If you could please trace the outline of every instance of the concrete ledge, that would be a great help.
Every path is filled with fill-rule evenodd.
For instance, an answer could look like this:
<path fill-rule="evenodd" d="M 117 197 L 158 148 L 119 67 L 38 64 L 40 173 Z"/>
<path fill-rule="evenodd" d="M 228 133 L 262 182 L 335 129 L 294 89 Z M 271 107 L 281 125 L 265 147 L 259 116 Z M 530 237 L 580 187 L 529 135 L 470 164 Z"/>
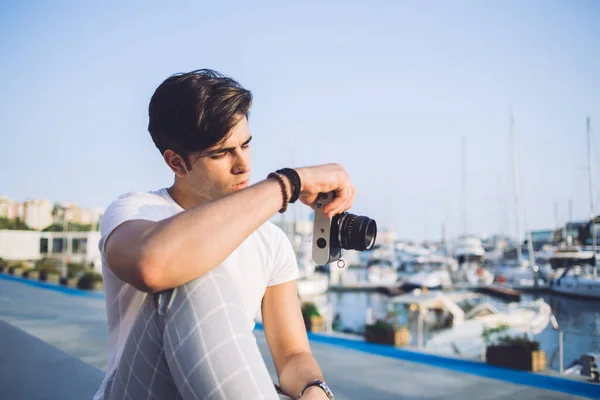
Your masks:
<path fill-rule="evenodd" d="M 24 400 L 53 399 L 69 400 L 92 399 L 100 385 L 104 376 L 104 372 L 5 322 L 0 320 L 0 399 Z"/>
<path fill-rule="evenodd" d="M 480 362 L 443 356 L 429 353 L 370 343 L 364 341 L 348 339 L 321 334 L 308 332 L 310 342 L 332 345 L 363 352 L 397 359 L 410 362 L 424 364 L 430 366 L 478 376 L 536 388 L 596 399 L 600 399 L 600 384 L 592 383 L 555 376 L 501 368 Z M 263 330 L 262 324 L 256 323 L 256 329 Z"/>
<path fill-rule="evenodd" d="M 36 287 L 52 290 L 66 294 L 87 297 L 104 299 L 104 291 L 96 291 L 84 290 L 61 285 L 57 283 L 52 283 L 44 282 L 16 276 L 0 273 L 0 279 L 4 279 L 10 281 L 14 281 L 24 283 Z"/>

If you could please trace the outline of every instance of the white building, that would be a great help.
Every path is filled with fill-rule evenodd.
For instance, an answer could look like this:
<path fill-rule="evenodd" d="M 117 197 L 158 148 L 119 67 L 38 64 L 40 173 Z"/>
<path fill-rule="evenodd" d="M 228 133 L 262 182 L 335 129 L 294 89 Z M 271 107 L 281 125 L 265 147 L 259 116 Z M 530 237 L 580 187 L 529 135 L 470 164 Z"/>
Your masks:
<path fill-rule="evenodd" d="M 4 217 L 10 219 L 14 219 L 18 217 L 22 217 L 23 213 L 23 206 L 20 202 L 10 199 L 5 196 L 0 196 L 0 217 Z"/>
<path fill-rule="evenodd" d="M 23 203 L 23 219 L 26 225 L 37 230 L 42 230 L 49 226 L 53 223 L 53 218 L 52 213 L 53 209 L 53 205 L 50 201 L 42 199 L 36 199 L 34 200 L 28 200 Z"/>
<path fill-rule="evenodd" d="M 9 260 L 30 260 L 34 261 L 43 258 L 50 258 L 62 260 L 63 256 L 67 262 L 82 262 L 93 267 L 96 270 L 100 270 L 101 264 L 99 248 L 100 232 L 48 232 L 30 231 L 0 230 L 0 257 Z"/>

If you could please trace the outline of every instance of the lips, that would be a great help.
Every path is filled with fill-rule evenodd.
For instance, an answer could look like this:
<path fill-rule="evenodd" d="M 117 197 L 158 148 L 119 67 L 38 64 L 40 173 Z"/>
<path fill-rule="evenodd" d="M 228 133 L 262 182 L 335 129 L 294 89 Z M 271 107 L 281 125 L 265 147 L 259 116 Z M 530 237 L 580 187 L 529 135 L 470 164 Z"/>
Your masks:
<path fill-rule="evenodd" d="M 241 182 L 232 186 L 236 190 L 240 190 L 246 188 L 248 185 L 248 180 Z"/>

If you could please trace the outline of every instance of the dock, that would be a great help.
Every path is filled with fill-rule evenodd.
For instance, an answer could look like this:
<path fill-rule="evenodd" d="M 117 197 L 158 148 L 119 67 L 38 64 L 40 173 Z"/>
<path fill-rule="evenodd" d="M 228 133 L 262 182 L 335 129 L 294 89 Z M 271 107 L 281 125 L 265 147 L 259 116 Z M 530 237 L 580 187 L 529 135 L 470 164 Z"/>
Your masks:
<path fill-rule="evenodd" d="M 516 302 L 520 301 L 523 294 L 528 293 L 542 294 L 549 292 L 549 287 L 545 285 L 541 285 L 537 287 L 529 286 L 510 286 L 502 284 L 480 285 L 474 285 L 473 284 L 459 284 L 447 289 L 441 289 L 442 292 L 458 290 L 465 291 L 471 291 L 502 299 L 511 302 Z M 357 282 L 344 285 L 330 285 L 329 290 L 335 292 L 375 292 L 390 296 L 395 296 L 410 292 L 414 289 L 400 284 L 392 285 L 368 282 Z"/>
<path fill-rule="evenodd" d="M 0 275 L 0 331 L 0 397 L 17 400 L 49 398 L 89 398 L 100 383 L 106 359 L 106 332 L 103 300 L 60 291 L 61 288 L 46 289 L 23 282 L 3 279 Z M 479 362 L 440 356 L 422 352 L 372 344 L 359 340 L 313 333 L 309 334 L 313 352 L 338 399 L 445 399 L 476 398 L 493 399 L 571 399 L 600 398 L 600 385 L 559 377 L 549 374 L 536 374 L 493 367 Z M 274 381 L 276 376 L 264 334 L 259 324 L 255 332 L 259 347 Z M 65 379 L 75 380 L 64 384 L 72 391 L 71 395 L 62 397 L 66 392 L 60 389 Z M 47 374 L 46 379 L 36 379 Z"/>

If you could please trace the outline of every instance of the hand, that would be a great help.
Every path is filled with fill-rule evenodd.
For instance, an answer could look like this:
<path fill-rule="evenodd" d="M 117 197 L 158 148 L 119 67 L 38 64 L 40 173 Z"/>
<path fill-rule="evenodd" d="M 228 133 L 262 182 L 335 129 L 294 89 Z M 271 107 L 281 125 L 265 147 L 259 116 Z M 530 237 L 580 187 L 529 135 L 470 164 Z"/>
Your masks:
<path fill-rule="evenodd" d="M 300 400 L 329 400 L 328 397 L 325 393 L 320 387 L 313 386 L 306 389 L 303 394 L 300 398 Z"/>
<path fill-rule="evenodd" d="M 335 199 L 330 203 L 323 207 L 323 212 L 330 218 L 351 208 L 356 191 L 354 186 L 349 179 L 345 170 L 340 164 L 329 164 L 325 165 L 299 168 L 295 169 L 301 180 L 301 186 L 299 200 L 312 208 L 314 208 L 318 195 L 321 193 L 335 192 Z"/>

